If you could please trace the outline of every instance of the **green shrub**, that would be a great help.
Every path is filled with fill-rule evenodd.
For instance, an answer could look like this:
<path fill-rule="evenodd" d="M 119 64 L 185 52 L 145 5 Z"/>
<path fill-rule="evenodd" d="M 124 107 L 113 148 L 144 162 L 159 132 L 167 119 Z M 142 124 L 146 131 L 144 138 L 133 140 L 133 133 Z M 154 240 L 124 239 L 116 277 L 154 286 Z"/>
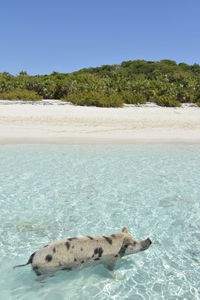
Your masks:
<path fill-rule="evenodd" d="M 37 94 L 44 99 L 55 99 L 55 94 L 57 86 L 57 84 L 56 80 L 51 80 L 53 79 L 49 78 L 50 76 L 40 76 L 36 77 L 30 77 L 26 79 L 26 84 L 25 88 L 28 90 L 33 91 Z"/>
<path fill-rule="evenodd" d="M 122 107 L 123 105 L 123 101 L 122 96 L 116 93 L 109 94 L 102 91 L 96 92 L 98 91 L 90 91 L 88 92 L 78 92 L 69 94 L 64 97 L 63 101 L 68 101 L 76 105 L 96 106 L 99 107 Z"/>
<path fill-rule="evenodd" d="M 196 100 L 198 101 L 196 103 L 199 108 L 200 106 L 200 100 Z"/>
<path fill-rule="evenodd" d="M 152 100 L 153 103 L 154 101 L 157 105 L 161 106 L 172 107 L 179 107 L 181 106 L 180 102 L 175 99 L 174 97 L 162 95 L 163 96 L 156 96 L 150 100 Z"/>
<path fill-rule="evenodd" d="M 124 91 L 122 91 L 121 94 L 122 98 L 124 103 L 129 104 L 144 104 L 146 103 L 146 99 L 145 96 L 138 92 Z"/>
<path fill-rule="evenodd" d="M 16 90 L 6 92 L 2 93 L 0 93 L 0 99 L 3 100 L 30 100 L 34 101 L 42 99 L 42 97 L 35 92 L 33 91 L 16 89 Z"/>

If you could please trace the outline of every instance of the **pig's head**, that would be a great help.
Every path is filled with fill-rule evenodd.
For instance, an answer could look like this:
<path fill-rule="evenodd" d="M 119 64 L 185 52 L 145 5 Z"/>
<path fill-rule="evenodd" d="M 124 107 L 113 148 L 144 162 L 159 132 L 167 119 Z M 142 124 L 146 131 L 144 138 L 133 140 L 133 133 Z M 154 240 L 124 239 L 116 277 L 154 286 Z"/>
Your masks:
<path fill-rule="evenodd" d="M 138 252 L 143 251 L 149 248 L 149 247 L 152 243 L 152 241 L 148 238 L 145 240 L 138 241 L 133 238 L 129 233 L 127 228 L 125 226 L 122 230 L 123 234 L 124 232 L 124 237 L 122 246 L 119 252 L 120 256 L 122 257 L 127 255 L 134 254 Z"/>

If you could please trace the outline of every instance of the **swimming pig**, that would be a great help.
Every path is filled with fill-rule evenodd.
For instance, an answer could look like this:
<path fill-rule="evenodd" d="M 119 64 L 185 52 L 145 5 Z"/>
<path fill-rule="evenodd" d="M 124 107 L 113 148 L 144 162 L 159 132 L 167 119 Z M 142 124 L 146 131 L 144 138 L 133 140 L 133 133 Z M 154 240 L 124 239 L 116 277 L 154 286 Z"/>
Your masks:
<path fill-rule="evenodd" d="M 31 264 L 33 269 L 37 275 L 47 274 L 61 270 L 65 270 L 69 271 L 74 269 L 92 265 L 102 263 L 108 270 L 113 270 L 117 261 L 124 256 L 136 253 L 148 249 L 152 242 L 149 238 L 141 241 L 137 241 L 129 234 L 128 230 L 125 226 L 121 232 L 116 233 L 109 236 L 100 236 L 92 237 L 90 236 L 69 238 L 65 240 L 57 241 L 45 246 L 41 249 L 33 253 L 26 264 L 14 266 L 14 268 Z"/>

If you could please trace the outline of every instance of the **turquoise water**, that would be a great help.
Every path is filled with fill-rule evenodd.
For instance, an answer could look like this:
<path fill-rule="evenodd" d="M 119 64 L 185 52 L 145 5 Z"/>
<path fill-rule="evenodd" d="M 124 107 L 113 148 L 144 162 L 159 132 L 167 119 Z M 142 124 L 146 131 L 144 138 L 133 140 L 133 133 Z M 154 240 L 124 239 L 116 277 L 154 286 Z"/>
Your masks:
<path fill-rule="evenodd" d="M 0 270 L 0 299 L 106 299 L 200 299 L 200 153 L 198 145 L 139 145 L 115 146 L 103 145 L 96 146 L 82 145 L 19 145 L 17 146 L 0 146 Z M 30 265 L 13 271 L 12 266 L 16 264 L 25 263 L 33 252 L 51 241 L 79 235 L 92 235 L 109 234 L 121 230 L 122 226 L 127 226 L 132 234 L 138 239 L 151 238 L 153 243 L 148 250 L 122 259 L 117 265 L 113 275 L 101 266 L 91 267 L 77 271 L 57 273 L 54 277 L 50 277 L 40 280 L 31 270 Z"/>

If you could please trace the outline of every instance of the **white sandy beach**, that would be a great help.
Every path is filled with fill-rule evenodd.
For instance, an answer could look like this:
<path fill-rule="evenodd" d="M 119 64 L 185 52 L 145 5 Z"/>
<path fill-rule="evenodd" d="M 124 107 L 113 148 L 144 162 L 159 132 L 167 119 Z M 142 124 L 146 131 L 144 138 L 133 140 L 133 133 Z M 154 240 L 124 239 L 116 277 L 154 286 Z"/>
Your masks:
<path fill-rule="evenodd" d="M 138 143 L 142 142 L 153 143 L 200 143 L 200 108 L 187 106 L 180 108 L 175 108 L 159 107 L 155 105 L 148 105 L 141 107 L 135 107 L 131 106 L 120 108 L 108 108 L 86 107 L 75 106 L 68 104 L 63 105 L 54 101 L 47 101 L 45 105 L 41 103 L 35 104 L 28 103 L 24 104 L 18 102 L 0 101 L 0 144 L 25 143 Z"/>

